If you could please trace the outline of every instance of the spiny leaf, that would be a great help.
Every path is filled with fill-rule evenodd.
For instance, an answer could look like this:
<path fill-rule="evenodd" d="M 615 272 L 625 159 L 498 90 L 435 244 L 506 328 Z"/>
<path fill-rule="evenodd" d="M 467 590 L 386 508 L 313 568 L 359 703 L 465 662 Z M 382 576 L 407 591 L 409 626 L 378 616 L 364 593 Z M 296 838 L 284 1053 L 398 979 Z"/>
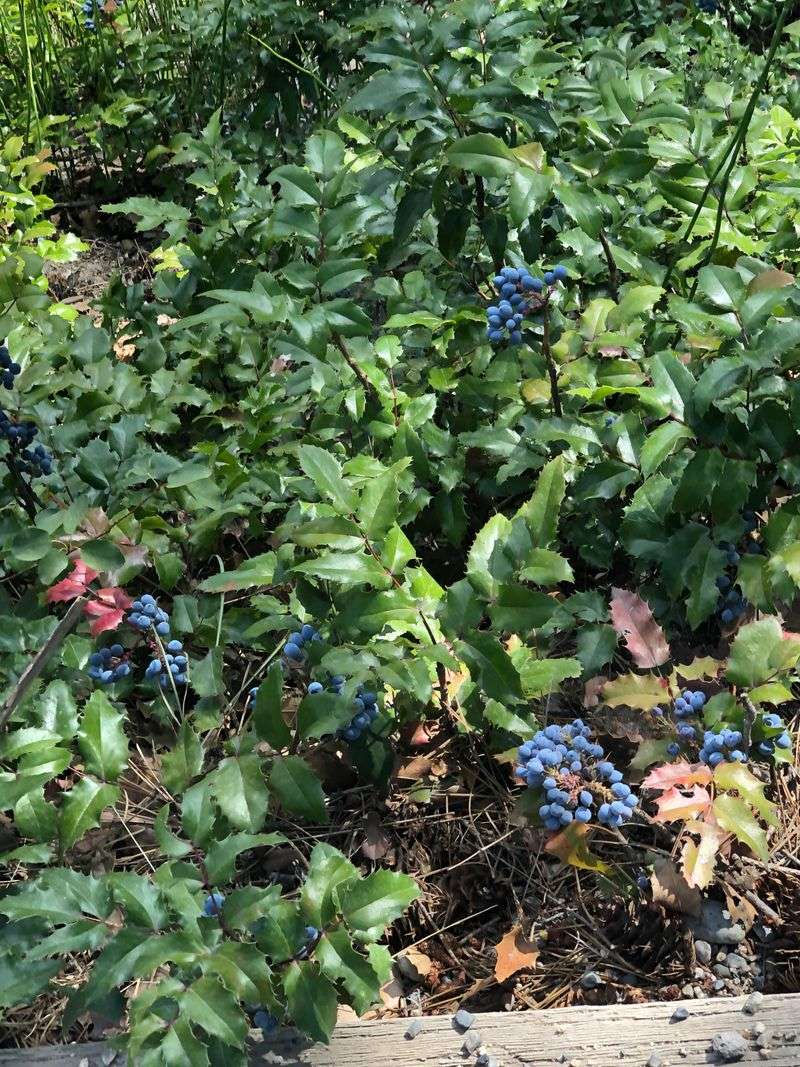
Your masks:
<path fill-rule="evenodd" d="M 612 589 L 611 608 L 612 626 L 623 639 L 636 665 L 641 668 L 651 668 L 667 662 L 670 657 L 670 650 L 663 631 L 655 620 L 648 604 L 637 594 L 616 587 Z"/>

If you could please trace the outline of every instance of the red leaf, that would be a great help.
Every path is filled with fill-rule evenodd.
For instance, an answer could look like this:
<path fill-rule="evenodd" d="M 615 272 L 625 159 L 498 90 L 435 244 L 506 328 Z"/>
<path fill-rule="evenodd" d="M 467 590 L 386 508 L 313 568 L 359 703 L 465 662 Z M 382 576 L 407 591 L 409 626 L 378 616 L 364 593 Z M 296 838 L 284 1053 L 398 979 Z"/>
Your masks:
<path fill-rule="evenodd" d="M 95 636 L 102 632 L 118 628 L 123 620 L 126 611 L 133 602 L 121 587 L 106 587 L 97 591 L 96 597 L 85 605 L 84 610 L 87 615 L 96 617 L 90 626 L 90 632 Z"/>
<path fill-rule="evenodd" d="M 711 805 L 711 797 L 707 789 L 695 784 L 690 792 L 672 788 L 661 795 L 656 802 L 658 810 L 653 819 L 657 822 L 666 822 L 698 818 L 708 811 Z"/>
<path fill-rule="evenodd" d="M 48 589 L 46 593 L 46 600 L 50 603 L 70 600 L 82 595 L 87 591 L 89 583 L 97 577 L 98 572 L 87 566 L 80 558 L 73 562 L 73 570 L 71 574 Z"/>
<path fill-rule="evenodd" d="M 109 606 L 125 609 L 129 608 L 134 601 L 129 597 L 121 587 L 105 587 L 98 590 L 96 594 L 99 601 Z"/>
<path fill-rule="evenodd" d="M 623 639 L 636 665 L 641 668 L 651 668 L 662 664 L 669 660 L 671 653 L 662 629 L 655 620 L 648 604 L 637 594 L 617 588 L 612 588 L 611 613 L 613 627 Z"/>
<path fill-rule="evenodd" d="M 703 764 L 690 764 L 686 762 L 678 762 L 657 767 L 641 782 L 642 788 L 657 790 L 665 790 L 678 785 L 688 787 L 696 783 L 704 785 L 709 783 L 714 779 L 711 769 Z"/>
<path fill-rule="evenodd" d="M 119 627 L 123 620 L 125 615 L 125 610 L 108 609 L 104 609 L 102 614 L 98 614 L 98 617 L 93 620 L 90 625 L 90 631 L 93 636 L 97 636 L 104 631 L 113 630 Z M 87 610 L 90 605 L 86 605 Z"/>

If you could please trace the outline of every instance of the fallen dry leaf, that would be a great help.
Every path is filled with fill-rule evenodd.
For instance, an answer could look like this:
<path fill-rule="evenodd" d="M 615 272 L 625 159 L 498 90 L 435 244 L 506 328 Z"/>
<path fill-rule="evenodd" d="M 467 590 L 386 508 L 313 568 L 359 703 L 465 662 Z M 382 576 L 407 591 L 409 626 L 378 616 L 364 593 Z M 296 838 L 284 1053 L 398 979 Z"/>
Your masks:
<path fill-rule="evenodd" d="M 431 757 L 420 755 L 403 764 L 397 771 L 397 777 L 401 779 L 415 781 L 424 777 L 430 773 L 431 768 L 433 761 Z"/>
<path fill-rule="evenodd" d="M 614 587 L 610 605 L 612 626 L 623 639 L 636 665 L 641 668 L 650 668 L 661 665 L 670 659 L 671 653 L 662 628 L 656 621 L 648 604 L 636 593 Z"/>
<path fill-rule="evenodd" d="M 375 812 L 369 812 L 366 818 L 365 837 L 360 850 L 369 860 L 376 861 L 384 857 L 389 850 L 390 842 L 384 832 L 379 818 Z"/>
<path fill-rule="evenodd" d="M 729 886 L 723 885 L 726 898 L 726 906 L 733 922 L 739 922 L 749 931 L 756 919 L 756 909 L 745 897 Z"/>
<path fill-rule="evenodd" d="M 495 976 L 498 982 L 502 983 L 521 970 L 534 968 L 540 954 L 536 945 L 526 939 L 523 934 L 520 926 L 515 926 L 503 937 L 496 947 L 497 958 L 495 968 Z"/>
<path fill-rule="evenodd" d="M 396 978 L 392 977 L 389 981 L 382 986 L 380 990 L 380 997 L 385 1007 L 390 1010 L 399 1010 L 404 995 L 402 983 Z"/>
<path fill-rule="evenodd" d="M 396 965 L 403 976 L 411 981 L 420 983 L 429 976 L 433 967 L 433 962 L 428 956 L 416 949 L 411 948 L 404 952 L 397 958 Z"/>
<path fill-rule="evenodd" d="M 712 882 L 716 858 L 721 844 L 728 835 L 721 828 L 702 822 L 694 822 L 686 829 L 699 837 L 699 845 L 689 836 L 684 844 L 681 857 L 684 877 L 689 886 L 699 889 L 705 888 Z"/>
<path fill-rule="evenodd" d="M 701 908 L 702 894 L 698 888 L 690 886 L 676 866 L 671 860 L 663 858 L 656 861 L 653 872 L 650 879 L 654 903 L 662 905 L 670 910 L 699 917 Z"/>

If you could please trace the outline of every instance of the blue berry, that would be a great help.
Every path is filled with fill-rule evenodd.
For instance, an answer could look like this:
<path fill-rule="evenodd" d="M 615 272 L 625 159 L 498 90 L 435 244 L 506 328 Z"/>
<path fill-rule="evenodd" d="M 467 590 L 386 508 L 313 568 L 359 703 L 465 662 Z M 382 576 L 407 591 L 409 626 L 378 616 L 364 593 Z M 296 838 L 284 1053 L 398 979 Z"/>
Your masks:
<path fill-rule="evenodd" d="M 258 1009 L 253 1016 L 253 1022 L 255 1026 L 262 1030 L 263 1034 L 269 1034 L 275 1031 L 279 1025 L 279 1020 L 273 1015 L 267 1012 L 263 1009 Z"/>
<path fill-rule="evenodd" d="M 218 915 L 222 908 L 225 898 L 221 892 L 217 891 L 213 891 L 205 900 L 203 906 L 203 912 L 209 917 Z"/>
<path fill-rule="evenodd" d="M 547 286 L 552 285 L 555 280 L 555 276 L 552 271 L 548 271 L 544 273 L 544 281 Z"/>
<path fill-rule="evenodd" d="M 303 654 L 300 646 L 290 641 L 284 647 L 284 653 L 289 660 L 296 661 L 302 661 Z"/>
<path fill-rule="evenodd" d="M 565 280 L 568 275 L 567 268 L 560 264 L 554 267 L 552 272 L 554 279 L 561 281 Z"/>

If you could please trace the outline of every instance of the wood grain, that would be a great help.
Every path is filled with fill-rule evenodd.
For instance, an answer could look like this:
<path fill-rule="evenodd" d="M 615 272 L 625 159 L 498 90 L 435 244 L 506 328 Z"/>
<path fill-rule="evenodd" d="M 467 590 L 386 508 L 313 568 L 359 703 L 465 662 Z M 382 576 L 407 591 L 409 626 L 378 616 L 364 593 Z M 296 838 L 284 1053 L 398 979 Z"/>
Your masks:
<path fill-rule="evenodd" d="M 644 1067 L 653 1054 L 660 1056 L 664 1067 L 702 1067 L 719 1062 L 711 1053 L 711 1038 L 720 1031 L 733 1030 L 747 1037 L 750 1050 L 743 1063 L 767 1063 L 776 1067 L 800 1066 L 800 994 L 767 996 L 754 1016 L 742 1012 L 745 997 L 604 1007 L 583 1006 L 535 1012 L 479 1014 L 472 1029 L 482 1036 L 484 1048 L 504 1067 L 575 1065 L 582 1067 L 617 1067 L 621 1064 Z M 313 1045 L 292 1031 L 284 1031 L 268 1041 L 254 1039 L 251 1064 L 273 1067 L 463 1067 L 474 1064 L 476 1056 L 462 1052 L 463 1035 L 455 1031 L 450 1016 L 425 1017 L 423 1032 L 411 1042 L 404 1037 L 410 1019 L 395 1019 L 340 1024 L 329 1046 Z M 102 1043 L 0 1052 L 0 1065 L 26 1067 L 123 1067 L 125 1060 Z M 770 1056 L 762 1060 L 752 1035 L 755 1024 L 762 1024 Z M 672 1021 L 672 1014 L 679 1004 L 690 1012 L 683 1022 Z"/>

